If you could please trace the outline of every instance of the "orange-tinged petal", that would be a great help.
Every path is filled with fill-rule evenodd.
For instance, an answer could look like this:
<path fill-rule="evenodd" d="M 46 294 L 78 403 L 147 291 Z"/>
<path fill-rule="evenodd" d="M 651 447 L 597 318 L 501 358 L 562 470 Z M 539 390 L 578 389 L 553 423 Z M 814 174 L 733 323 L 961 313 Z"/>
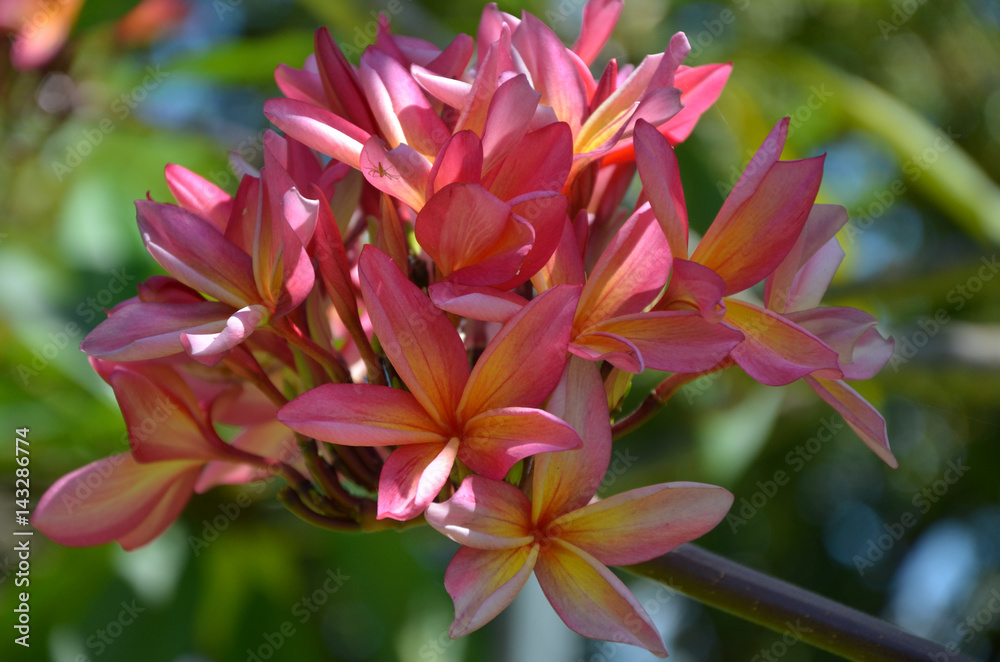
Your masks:
<path fill-rule="evenodd" d="M 688 221 L 686 205 L 676 156 L 669 142 L 650 124 L 643 120 L 636 123 L 634 131 L 635 157 L 643 187 L 662 230 L 668 242 L 672 255 L 676 258 L 685 259 L 688 254 Z"/>
<path fill-rule="evenodd" d="M 641 373 L 645 368 L 643 357 L 636 345 L 620 335 L 599 331 L 588 331 L 575 337 L 568 350 L 574 355 L 592 361 L 607 361 L 619 369 L 635 374 Z"/>
<path fill-rule="evenodd" d="M 690 258 L 716 271 L 726 282 L 728 294 L 739 292 L 756 284 L 776 269 L 795 243 L 811 211 L 821 179 L 824 157 L 782 162 L 777 160 L 783 146 L 787 117 L 774 130 L 751 161 L 724 204 L 718 215 Z"/>
<path fill-rule="evenodd" d="M 422 513 L 438 494 L 446 482 L 453 466 L 459 444 L 458 438 L 453 438 L 447 443 L 418 444 L 398 447 L 385 462 L 380 476 L 378 494 L 378 519 L 389 518 L 403 521 L 411 519 Z"/>
<path fill-rule="evenodd" d="M 549 525 L 551 534 L 584 550 L 606 565 L 628 565 L 643 562 L 662 555 L 681 544 L 697 538 L 712 530 L 725 516 L 733 501 L 733 495 L 723 488 L 696 483 L 676 482 L 639 488 L 595 502 L 561 516 Z"/>
<path fill-rule="evenodd" d="M 522 491 L 508 483 L 479 476 L 467 476 L 452 497 L 444 503 L 434 503 L 428 506 L 426 513 L 427 522 L 438 531 L 458 543 L 478 549 L 510 549 L 531 544 L 533 540 L 530 517 L 531 504 Z"/>
<path fill-rule="evenodd" d="M 805 380 L 820 397 L 840 413 L 848 424 L 875 453 L 892 468 L 898 468 L 898 462 L 890 450 L 885 421 L 879 412 L 843 380 L 829 380 L 806 376 Z"/>
<path fill-rule="evenodd" d="M 581 332 L 596 323 L 615 316 L 640 312 L 656 299 L 666 282 L 671 268 L 671 250 L 650 206 L 647 202 L 632 215 L 615 235 L 594 266 L 583 289 L 574 322 L 574 329 Z"/>
<path fill-rule="evenodd" d="M 433 443 L 445 441 L 441 426 L 429 415 L 413 395 L 402 390 L 377 385 L 361 384 L 326 384 L 303 393 L 280 409 L 276 417 L 292 430 L 320 440 L 343 445 L 362 446 L 374 446 Z"/>
<path fill-rule="evenodd" d="M 732 350 L 732 357 L 749 375 L 759 382 L 767 385 L 778 386 L 787 384 L 813 372 L 823 370 L 831 374 L 839 374 L 838 354 L 813 334 L 775 313 L 751 304 L 729 298 L 727 302 L 725 321 L 743 333 L 745 339 Z"/>
<path fill-rule="evenodd" d="M 463 431 L 459 457 L 470 468 L 487 477 L 498 480 L 502 479 L 514 464 L 526 457 L 544 452 L 560 451 L 578 447 L 581 441 L 573 427 L 549 413 L 541 410 L 519 407 L 509 407 L 487 411 L 469 420 Z"/>
<path fill-rule="evenodd" d="M 199 472 L 192 469 L 181 474 L 167 489 L 160 497 L 151 510 L 137 527 L 116 539 L 125 551 L 131 551 L 152 541 L 162 533 L 174 522 L 184 509 L 193 493 L 194 488 Z"/>
<path fill-rule="evenodd" d="M 70 546 L 86 546 L 97 545 L 121 539 L 140 526 L 154 511 L 170 488 L 177 483 L 190 483 L 192 490 L 194 480 L 204 463 L 187 460 L 139 464 L 128 452 L 98 460 L 62 477 L 45 492 L 32 515 L 32 524 L 57 543 Z"/>
<path fill-rule="evenodd" d="M 662 639 L 645 610 L 624 584 L 606 567 L 584 551 L 556 538 L 541 551 L 534 569 L 542 589 L 554 609 L 567 626 L 583 636 L 639 646 L 660 657 L 666 657 L 666 652 Z"/>
<path fill-rule="evenodd" d="M 532 521 L 541 525 L 562 514 L 587 504 L 602 482 L 610 462 L 612 442 L 610 420 L 604 388 L 597 364 L 571 355 L 560 382 L 548 400 L 548 410 L 574 427 L 582 439 L 582 448 L 563 452 L 541 454 L 534 458 L 532 493 Z"/>
<path fill-rule="evenodd" d="M 444 314 L 415 285 L 408 281 L 386 254 L 369 246 L 362 251 L 359 272 L 362 292 L 374 331 L 398 375 L 418 401 L 438 423 L 446 426 L 454 423 L 455 412 L 469 376 L 468 361 L 462 340 Z"/>
<path fill-rule="evenodd" d="M 445 587 L 454 602 L 456 617 L 449 629 L 449 637 L 456 638 L 464 636 L 478 629 L 493 619 L 510 604 L 526 583 L 535 565 L 538 554 L 538 545 L 500 550 L 482 550 L 469 547 L 461 547 L 445 571 Z"/>
<path fill-rule="evenodd" d="M 580 288 L 575 286 L 557 286 L 546 291 L 534 299 L 507 323 L 488 345 L 473 369 L 459 406 L 460 420 L 465 421 L 487 410 L 511 406 L 537 407 L 549 395 L 559 379 L 565 362 L 572 318 Z"/>

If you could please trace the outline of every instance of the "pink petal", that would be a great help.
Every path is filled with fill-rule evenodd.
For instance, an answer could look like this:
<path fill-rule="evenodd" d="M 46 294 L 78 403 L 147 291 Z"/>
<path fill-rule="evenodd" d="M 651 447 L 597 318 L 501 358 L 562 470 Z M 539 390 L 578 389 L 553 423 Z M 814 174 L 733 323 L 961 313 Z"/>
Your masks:
<path fill-rule="evenodd" d="M 783 146 L 788 123 L 787 118 L 776 126 L 752 160 L 730 194 L 716 218 L 692 255 L 692 259 L 716 271 L 726 282 L 728 294 L 739 292 L 754 285 L 776 269 L 795 243 L 811 211 L 820 184 L 824 157 L 782 162 L 777 161 Z"/>
<path fill-rule="evenodd" d="M 203 412 L 190 407 L 191 393 L 181 380 L 174 381 L 172 390 L 153 382 L 150 378 L 136 371 L 118 367 L 111 374 L 109 379 L 125 421 L 133 456 L 139 462 L 157 462 L 177 460 L 195 460 L 202 461 L 231 459 L 240 456 L 225 444 L 212 432 Z M 173 390 L 185 391 L 176 394 Z"/>
<path fill-rule="evenodd" d="M 890 450 L 885 421 L 878 411 L 844 381 L 820 379 L 806 375 L 805 380 L 821 398 L 840 413 L 848 424 L 869 447 L 887 464 L 893 468 L 898 468 L 898 462 Z"/>
<path fill-rule="evenodd" d="M 217 330 L 234 312 L 233 307 L 220 302 L 201 301 L 196 303 L 155 303 L 137 302 L 119 307 L 111 315 L 86 336 L 81 344 L 81 350 L 92 356 L 118 361 L 135 361 L 165 357 L 185 351 L 180 336 L 182 332 L 197 332 L 201 330 Z"/>
<path fill-rule="evenodd" d="M 275 82 L 285 97 L 318 106 L 324 106 L 327 102 L 320 77 L 316 73 L 302 69 L 296 69 L 280 63 L 275 70 Z"/>
<path fill-rule="evenodd" d="M 478 287 L 442 281 L 429 286 L 428 291 L 431 299 L 438 308 L 450 313 L 478 320 L 504 324 L 527 304 L 527 300 L 516 294 L 491 287 Z"/>
<path fill-rule="evenodd" d="M 844 255 L 834 236 L 848 220 L 846 209 L 838 205 L 815 204 L 812 209 L 800 236 L 778 268 L 767 278 L 764 297 L 768 308 L 780 313 L 817 307 Z"/>
<path fill-rule="evenodd" d="M 375 134 L 375 124 L 368 104 L 360 87 L 355 70 L 331 37 L 328 30 L 324 27 L 317 30 L 314 41 L 317 64 L 326 100 L 335 114 L 358 127 L 367 134 Z M 319 103 L 320 107 L 326 103 Z"/>
<path fill-rule="evenodd" d="M 428 200 L 418 215 L 414 225 L 416 238 L 444 275 L 475 264 L 496 253 L 507 253 L 522 247 L 509 242 L 529 239 L 525 233 L 513 234 L 510 219 L 511 207 L 494 196 L 477 183 L 455 183 L 444 187 Z M 516 274 L 522 257 L 512 257 L 500 266 L 495 281 L 483 283 L 468 283 L 482 285 L 502 282 Z"/>
<path fill-rule="evenodd" d="M 473 131 L 461 131 L 451 136 L 442 148 L 441 152 L 436 159 L 428 177 L 428 185 L 427 196 L 432 196 L 449 184 L 458 182 L 479 183 L 483 172 L 483 147 L 480 139 Z"/>
<path fill-rule="evenodd" d="M 681 90 L 681 102 L 684 108 L 659 129 L 673 146 L 686 140 L 702 115 L 720 96 L 732 70 L 732 63 L 703 65 L 695 67 L 679 67 L 675 74 L 673 85 Z"/>
<path fill-rule="evenodd" d="M 498 87 L 490 102 L 482 135 L 482 145 L 484 160 L 481 172 L 488 172 L 510 154 L 521 141 L 527 131 L 536 111 L 541 94 L 532 88 L 525 75 L 521 74 L 509 79 Z"/>
<path fill-rule="evenodd" d="M 135 528 L 116 539 L 125 551 L 131 551 L 152 541 L 162 533 L 178 518 L 190 499 L 197 476 L 195 472 L 185 474 L 168 487 L 140 524 Z"/>
<path fill-rule="evenodd" d="M 567 423 L 545 411 L 520 407 L 508 407 L 486 411 L 468 420 L 462 435 L 459 457 L 468 467 L 488 478 L 502 480 L 514 464 L 522 459 L 539 453 L 561 451 L 578 447 L 581 443 L 578 433 Z"/>
<path fill-rule="evenodd" d="M 589 0 L 584 8 L 580 35 L 571 49 L 588 65 L 596 58 L 614 29 L 624 4 L 624 0 Z"/>
<path fill-rule="evenodd" d="M 174 484 L 192 486 L 203 463 L 196 461 L 178 461 L 141 464 L 135 461 L 130 454 L 125 453 L 98 460 L 64 476 L 54 483 L 41 498 L 31 518 L 32 524 L 54 541 L 67 546 L 88 546 L 102 544 L 123 538 L 143 524 Z M 187 500 L 192 492 L 175 493 L 174 498 Z"/>
<path fill-rule="evenodd" d="M 569 349 L 572 354 L 590 361 L 600 361 L 605 360 L 621 370 L 635 374 L 641 373 L 645 368 L 643 357 L 636 345 L 620 335 L 598 331 L 593 332 L 587 331 L 574 337 Z"/>
<path fill-rule="evenodd" d="M 473 475 L 466 477 L 454 495 L 447 502 L 430 504 L 426 511 L 427 522 L 438 531 L 458 543 L 478 549 L 501 550 L 532 544 L 530 513 L 532 505 L 522 491 L 508 483 Z"/>
<path fill-rule="evenodd" d="M 438 494 L 446 482 L 453 466 L 459 443 L 458 438 L 452 438 L 448 443 L 418 444 L 398 447 L 386 460 L 380 476 L 378 494 L 378 519 L 390 518 L 402 521 L 411 519 L 422 513 Z"/>
<path fill-rule="evenodd" d="M 709 322 L 696 311 L 654 311 L 613 318 L 589 328 L 587 335 L 600 332 L 616 335 L 629 341 L 638 351 L 646 368 L 673 372 L 694 373 L 709 369 L 725 358 L 743 339 L 743 335 L 738 331 L 721 324 Z"/>
<path fill-rule="evenodd" d="M 543 525 L 562 514 L 583 506 L 590 501 L 603 480 L 610 461 L 612 442 L 610 420 L 604 387 L 597 364 L 576 357 L 570 357 L 559 383 L 548 400 L 547 409 L 574 427 L 582 440 L 581 448 L 565 452 L 542 454 L 535 457 L 532 488 L 532 521 Z"/>
<path fill-rule="evenodd" d="M 484 177 L 484 184 L 494 195 L 502 200 L 507 200 L 536 191 L 561 192 L 572 167 L 573 152 L 571 131 L 566 123 L 558 122 L 528 133 L 521 141 L 518 147 L 499 166 Z"/>
<path fill-rule="evenodd" d="M 407 280 L 388 256 L 374 248 L 366 247 L 361 253 L 359 270 L 362 292 L 374 331 L 399 377 L 426 411 L 440 424 L 447 426 L 454 423 L 455 412 L 469 377 L 468 360 L 463 342 L 447 318 L 417 287 Z"/>
<path fill-rule="evenodd" d="M 349 164 L 353 168 L 360 169 L 360 154 L 364 143 L 370 138 L 370 134 L 332 112 L 300 101 L 289 99 L 268 99 L 264 105 L 264 114 L 281 130 L 308 146 L 339 161 Z"/>
<path fill-rule="evenodd" d="M 271 312 L 262 306 L 256 305 L 243 308 L 235 312 L 226 320 L 224 328 L 216 332 L 204 333 L 192 333 L 188 331 L 180 333 L 180 340 L 188 354 L 194 357 L 206 357 L 221 354 L 238 345 L 248 338 L 255 330 L 269 319 Z"/>
<path fill-rule="evenodd" d="M 379 190 L 401 200 L 415 210 L 420 210 L 424 204 L 431 166 L 426 159 L 407 144 L 402 143 L 389 152 L 379 138 L 373 135 L 366 143 L 360 156 L 361 169 L 367 181 Z"/>
<path fill-rule="evenodd" d="M 360 82 L 381 132 L 393 148 L 405 142 L 424 157 L 434 158 L 451 132 L 431 106 L 423 92 L 411 75 L 400 63 L 388 55 L 376 49 L 366 49 L 361 58 L 359 68 Z"/>
<path fill-rule="evenodd" d="M 260 301 L 253 278 L 253 270 L 250 257 L 227 239 L 210 223 L 177 206 L 141 200 L 136 202 L 138 224 L 146 247 L 155 260 L 166 270 L 183 283 L 197 290 L 238 308 Z"/>
<path fill-rule="evenodd" d="M 494 286 L 500 289 L 509 289 L 519 286 L 540 270 L 551 257 L 560 240 L 562 229 L 565 223 L 568 201 L 562 194 L 545 191 L 537 191 L 513 198 L 509 202 L 512 206 L 512 218 L 521 225 L 531 229 L 532 237 L 530 248 L 520 264 L 519 271 L 511 278 Z"/>
<path fill-rule="evenodd" d="M 234 448 L 268 459 L 293 463 L 295 458 L 301 455 L 294 433 L 279 421 L 273 419 L 267 423 L 249 426 L 234 437 L 231 443 Z M 242 484 L 269 477 L 265 470 L 245 463 L 239 463 L 218 461 L 208 463 L 200 474 L 194 489 L 198 493 L 203 493 L 215 486 Z"/>
<path fill-rule="evenodd" d="M 559 120 L 569 123 L 574 132 L 579 129 L 588 105 L 586 94 L 576 67 L 567 50 L 557 35 L 541 21 L 524 11 L 519 29 L 513 33 L 512 42 L 522 58 L 531 78 L 534 88 L 542 94 L 540 103 L 553 108 Z"/>
<path fill-rule="evenodd" d="M 572 286 L 557 286 L 536 297 L 506 324 L 488 345 L 473 369 L 459 406 L 461 420 L 467 420 L 480 413 L 493 409 L 512 406 L 536 407 L 542 403 L 558 382 L 565 362 L 573 313 L 580 288 Z"/>
<path fill-rule="evenodd" d="M 573 329 L 582 331 L 607 318 L 639 312 L 655 300 L 666 282 L 671 270 L 671 251 L 649 204 L 645 204 L 632 215 L 615 235 L 594 266 L 583 289 Z"/>
<path fill-rule="evenodd" d="M 232 207 L 232 197 L 213 183 L 179 165 L 167 164 L 165 171 L 167 185 L 179 206 L 203 218 L 210 220 L 220 232 L 224 232 L 228 223 Z"/>
<path fill-rule="evenodd" d="M 697 309 L 708 321 L 719 322 L 724 318 L 725 310 L 724 296 L 726 284 L 715 271 L 696 262 L 685 260 L 675 259 L 669 284 L 663 296 L 654 307 L 655 310 L 678 310 Z"/>
<path fill-rule="evenodd" d="M 469 36 L 465 34 L 458 34 L 444 50 L 426 65 L 428 70 L 443 76 L 451 78 L 459 78 L 466 69 L 471 59 L 475 46 L 475 41 Z"/>
<path fill-rule="evenodd" d="M 732 357 L 748 374 L 760 383 L 773 386 L 785 385 L 813 372 L 824 370 L 833 375 L 840 373 L 837 353 L 812 334 L 777 314 L 754 305 L 729 298 L 725 321 L 743 332 L 745 340 L 732 350 Z"/>
<path fill-rule="evenodd" d="M 456 616 L 448 632 L 450 637 L 457 638 L 464 636 L 480 628 L 492 620 L 510 604 L 529 579 L 538 557 L 538 546 L 534 545 L 502 550 L 483 550 L 466 547 L 460 548 L 445 572 L 445 586 L 454 603 Z"/>
<path fill-rule="evenodd" d="M 404 391 L 383 386 L 364 384 L 325 384 L 301 394 L 279 410 L 277 419 L 293 430 L 310 437 L 336 444 L 354 446 L 377 446 L 433 443 L 444 441 L 444 431 L 426 412 L 412 395 Z"/>
<path fill-rule="evenodd" d="M 661 637 L 642 606 L 620 579 L 598 561 L 584 551 L 556 539 L 540 553 L 535 568 L 535 573 L 544 593 L 560 618 L 574 631 L 586 637 L 630 644 L 645 648 L 661 658 L 667 654 Z"/>
<path fill-rule="evenodd" d="M 635 157 L 643 187 L 662 230 L 669 244 L 672 255 L 676 258 L 686 258 L 688 254 L 688 220 L 685 200 L 675 153 L 667 140 L 650 124 L 644 121 L 636 122 L 635 133 Z"/>
<path fill-rule="evenodd" d="M 584 550 L 606 565 L 628 565 L 643 562 L 665 554 L 679 545 L 695 539 L 712 530 L 725 516 L 733 502 L 734 496 L 723 488 L 699 483 L 675 482 L 639 488 L 598 501 L 563 515 L 551 523 L 548 530 L 555 536 Z"/>

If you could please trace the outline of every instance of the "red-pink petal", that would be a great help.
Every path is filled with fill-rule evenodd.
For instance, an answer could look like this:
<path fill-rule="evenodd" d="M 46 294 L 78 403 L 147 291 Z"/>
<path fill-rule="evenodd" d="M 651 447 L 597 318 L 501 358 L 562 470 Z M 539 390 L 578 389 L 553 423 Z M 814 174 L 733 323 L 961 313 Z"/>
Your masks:
<path fill-rule="evenodd" d="M 801 234 L 783 261 L 767 279 L 764 298 L 768 308 L 780 313 L 817 307 L 844 255 L 835 238 L 836 233 L 848 222 L 847 210 L 840 205 L 815 204 L 812 209 Z"/>
<path fill-rule="evenodd" d="M 673 85 L 681 90 L 681 102 L 684 108 L 659 129 L 674 146 L 684 141 L 690 135 L 701 116 L 720 96 L 732 70 L 732 63 L 724 63 L 689 67 L 680 66 L 676 71 Z"/>
<path fill-rule="evenodd" d="M 522 58 L 532 80 L 534 88 L 542 94 L 540 103 L 553 108 L 559 120 L 569 123 L 574 132 L 579 129 L 588 105 L 586 95 L 577 69 L 566 48 L 556 34 L 536 17 L 524 11 L 519 29 L 513 33 L 512 42 Z"/>
<path fill-rule="evenodd" d="M 491 287 L 478 287 L 442 281 L 429 286 L 428 291 L 431 299 L 438 308 L 450 313 L 477 320 L 501 323 L 505 323 L 516 314 L 527 304 L 527 300 L 516 294 Z"/>
<path fill-rule="evenodd" d="M 538 407 L 548 396 L 560 378 L 565 362 L 573 313 L 580 288 L 572 286 L 557 286 L 546 291 L 534 299 L 509 321 L 488 345 L 473 369 L 459 406 L 461 420 L 465 421 L 487 410 L 513 406 Z"/>
<path fill-rule="evenodd" d="M 194 357 L 206 357 L 221 354 L 238 345 L 248 338 L 259 326 L 267 321 L 271 312 L 262 306 L 255 305 L 246 307 L 234 312 L 225 322 L 224 327 L 217 332 L 201 333 L 193 333 L 189 331 L 185 331 L 180 334 L 180 340 L 188 354 Z"/>
<path fill-rule="evenodd" d="M 767 385 L 778 386 L 787 384 L 813 372 L 823 370 L 832 375 L 840 373 L 837 353 L 812 334 L 781 316 L 765 309 L 738 300 L 728 299 L 725 321 L 744 333 L 744 340 L 732 350 L 732 357 L 749 375 L 759 382 Z"/>
<path fill-rule="evenodd" d="M 674 258 L 686 259 L 688 254 L 688 220 L 685 200 L 676 156 L 669 142 L 650 124 L 643 120 L 636 123 L 635 130 L 635 158 L 644 191 L 648 198 L 654 213 L 670 246 L 670 250 Z"/>
<path fill-rule="evenodd" d="M 165 171 L 167 185 L 179 206 L 203 218 L 210 220 L 220 232 L 225 233 L 232 207 L 232 197 L 213 183 L 185 168 L 175 164 L 167 164 Z"/>
<path fill-rule="evenodd" d="M 572 47 L 573 51 L 579 56 L 581 60 L 589 65 L 598 55 L 613 31 L 623 7 L 625 0 L 589 0 L 584 8 L 580 35 Z"/>
<path fill-rule="evenodd" d="M 417 400 L 439 424 L 447 426 L 455 423 L 455 413 L 469 376 L 468 360 L 463 342 L 445 315 L 413 284 L 400 272 L 389 256 L 371 247 L 366 247 L 362 252 L 359 271 L 362 291 L 374 331 L 398 375 Z"/>
<path fill-rule="evenodd" d="M 370 134 L 332 112 L 304 102 L 291 99 L 268 99 L 264 105 L 264 114 L 280 129 L 297 140 L 314 149 L 354 168 L 360 169 L 360 154 L 364 143 L 370 138 Z"/>
<path fill-rule="evenodd" d="M 277 419 L 296 432 L 331 443 L 355 446 L 376 446 L 432 443 L 443 441 L 443 431 L 411 394 L 401 390 L 378 385 L 360 384 L 325 384 L 305 392 L 281 408 L 277 415 Z"/>
<path fill-rule="evenodd" d="M 697 309 L 708 321 L 719 322 L 725 317 L 725 304 L 723 299 L 725 292 L 725 282 L 715 271 L 696 262 L 685 260 L 675 259 L 669 284 L 663 296 L 654 307 L 655 310 L 682 310 Z"/>
<path fill-rule="evenodd" d="M 469 420 L 463 431 L 459 457 L 468 467 L 488 478 L 499 480 L 505 477 L 510 468 L 522 459 L 539 453 L 561 451 L 578 447 L 581 443 L 578 433 L 567 423 L 545 411 L 521 407 L 508 407 L 487 411 Z"/>
<path fill-rule="evenodd" d="M 451 471 L 459 445 L 458 439 L 454 438 L 447 443 L 419 444 L 398 447 L 386 460 L 380 476 L 378 494 L 378 519 L 390 518 L 402 521 L 409 520 L 423 512 L 438 494 L 446 482 Z"/>

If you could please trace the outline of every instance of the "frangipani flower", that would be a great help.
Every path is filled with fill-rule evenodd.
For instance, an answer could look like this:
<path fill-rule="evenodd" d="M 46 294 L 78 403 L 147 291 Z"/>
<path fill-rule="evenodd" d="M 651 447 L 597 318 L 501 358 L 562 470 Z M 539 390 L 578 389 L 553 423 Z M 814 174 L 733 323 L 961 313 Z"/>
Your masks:
<path fill-rule="evenodd" d="M 591 502 L 610 461 L 611 439 L 606 397 L 597 365 L 573 356 L 548 407 L 579 430 L 584 445 L 578 450 L 537 455 L 534 460 L 530 499 L 515 486 L 479 476 L 468 476 L 450 500 L 428 506 L 426 520 L 440 532 L 463 545 L 446 570 L 445 586 L 455 603 L 456 617 L 448 633 L 453 637 L 462 636 L 487 624 L 511 602 L 534 571 L 549 602 L 569 627 L 585 636 L 641 646 L 662 657 L 667 656 L 662 639 L 638 600 L 606 566 L 634 564 L 654 558 L 711 530 L 725 516 L 734 498 L 722 488 L 694 483 L 669 483 L 642 488 Z"/>
<path fill-rule="evenodd" d="M 558 380 L 565 362 L 573 309 L 578 291 L 572 287 L 554 288 L 533 300 L 494 337 L 470 373 L 464 344 L 446 316 L 400 272 L 388 255 L 368 246 L 360 258 L 361 288 L 372 326 L 395 371 L 409 391 L 374 385 L 327 384 L 306 392 L 281 409 L 277 418 L 294 430 L 317 439 L 346 446 L 399 446 L 387 459 L 379 480 L 378 517 L 405 520 L 418 516 L 442 489 L 456 459 L 483 475 L 500 480 L 519 459 L 544 451 L 573 448 L 581 442 L 571 426 L 539 408 Z"/>
<path fill-rule="evenodd" d="M 192 495 L 206 464 L 247 465 L 266 471 L 270 460 L 224 442 L 217 435 L 204 409 L 179 374 L 170 367 L 145 364 L 134 367 L 114 366 L 108 377 L 125 419 L 131 451 L 101 459 L 62 477 L 45 492 L 32 517 L 32 524 L 56 542 L 71 546 L 87 546 L 116 541 L 127 551 L 142 546 L 162 533 L 177 517 Z M 281 434 L 251 444 L 253 450 L 275 452 L 282 442 Z"/>
<path fill-rule="evenodd" d="M 700 310 L 705 317 L 742 331 L 745 339 L 731 350 L 731 358 L 753 378 L 766 385 L 783 385 L 804 378 L 819 395 L 843 414 L 851 427 L 889 466 L 897 466 L 888 445 L 884 419 L 843 380 L 871 378 L 891 357 L 892 345 L 875 330 L 876 319 L 856 309 L 817 307 L 844 255 L 834 235 L 847 221 L 847 213 L 841 206 L 813 204 L 821 179 L 822 157 L 793 161 L 779 161 L 788 128 L 787 117 L 774 128 L 749 164 L 689 260 L 674 259 L 674 277 L 657 307 Z M 667 141 L 648 125 L 637 126 L 637 162 L 644 189 L 675 255 L 687 254 L 687 215 L 674 153 Z M 765 307 L 732 296 L 766 278 Z"/>

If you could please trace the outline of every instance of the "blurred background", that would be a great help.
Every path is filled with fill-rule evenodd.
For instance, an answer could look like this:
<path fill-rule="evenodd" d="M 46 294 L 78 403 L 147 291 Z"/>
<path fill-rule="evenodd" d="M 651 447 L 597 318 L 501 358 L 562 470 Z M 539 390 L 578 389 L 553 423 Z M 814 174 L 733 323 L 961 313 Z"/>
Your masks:
<path fill-rule="evenodd" d="M 884 414 L 900 469 L 890 470 L 803 384 L 768 389 L 731 370 L 691 384 L 647 427 L 620 441 L 602 495 L 656 482 L 687 480 L 722 484 L 737 496 L 731 516 L 700 543 L 716 552 L 885 619 L 981 660 L 1000 660 L 1000 194 L 1000 5 L 994 0 L 736 0 L 725 2 L 629 0 L 604 56 L 637 63 L 683 29 L 694 46 L 688 64 L 733 61 L 736 67 L 721 98 L 678 152 L 693 228 L 704 232 L 748 158 L 781 116 L 793 118 L 785 159 L 827 153 L 821 201 L 845 204 L 852 220 L 839 236 L 847 256 L 825 304 L 857 306 L 878 316 L 898 353 L 877 378 L 857 386 Z M 217 490 L 194 498 L 178 523 L 149 547 L 128 555 L 116 546 L 68 550 L 36 534 L 31 540 L 31 648 L 16 646 L 10 625 L 18 591 L 13 518 L 15 428 L 30 428 L 32 508 L 50 483 L 77 467 L 125 448 L 124 425 L 109 388 L 94 375 L 77 345 L 109 306 L 133 294 L 136 283 L 159 270 L 139 241 L 132 201 L 147 195 L 169 201 L 162 168 L 169 162 L 181 164 L 234 191 L 229 152 L 260 165 L 264 99 L 279 95 L 271 74 L 279 61 L 300 67 L 319 25 L 358 50 L 372 39 L 375 15 L 391 3 L 354 0 L 0 0 L 0 26 L 8 31 L 0 56 L 0 415 L 6 441 L 0 454 L 0 511 L 10 524 L 0 528 L 0 609 L 4 614 L 1 659 L 63 662 L 292 660 L 629 662 L 654 659 L 640 650 L 578 639 L 554 615 L 536 587 L 527 589 L 499 619 L 462 641 L 446 638 L 453 611 L 441 577 L 456 546 L 428 529 L 357 536 L 314 530 L 281 509 L 267 484 Z M 674 661 L 833 660 L 795 638 L 794 627 L 783 636 L 717 612 L 649 581 L 628 579 L 663 633 Z M 393 30 L 446 44 L 457 30 L 475 34 L 480 7 L 441 0 L 399 0 Z M 504 11 L 536 13 L 571 43 L 578 31 L 582 0 L 500 2 Z M 631 391 L 636 400 L 658 381 L 645 374 Z"/>

